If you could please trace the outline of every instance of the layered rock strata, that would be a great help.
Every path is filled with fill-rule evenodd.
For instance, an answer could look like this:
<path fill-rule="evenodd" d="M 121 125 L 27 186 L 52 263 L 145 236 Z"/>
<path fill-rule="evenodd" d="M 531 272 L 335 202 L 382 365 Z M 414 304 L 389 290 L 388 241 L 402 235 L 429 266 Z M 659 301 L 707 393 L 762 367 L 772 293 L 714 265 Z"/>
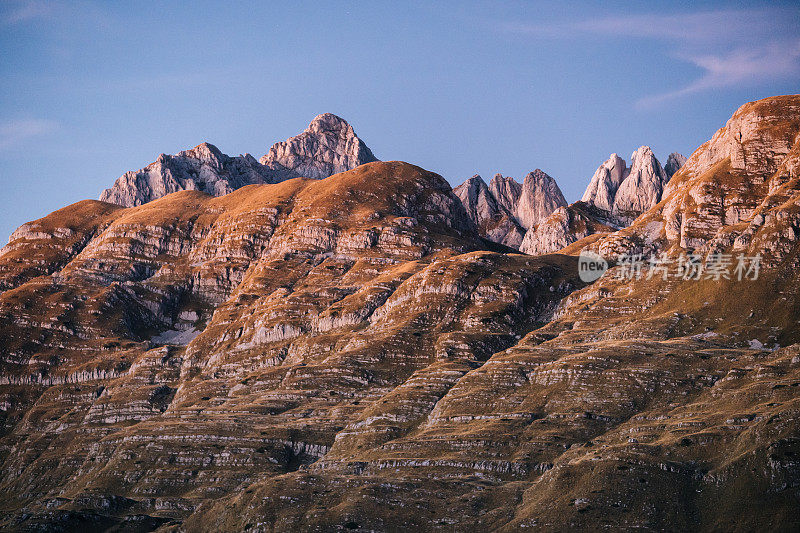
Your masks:
<path fill-rule="evenodd" d="M 0 407 L 0 523 L 3 529 L 251 531 L 402 530 L 643 529 L 664 530 L 797 529 L 800 488 L 800 421 L 797 390 L 800 379 L 799 291 L 800 97 L 790 95 L 747 104 L 672 177 L 660 202 L 623 230 L 574 242 L 566 250 L 763 255 L 765 264 L 758 282 L 707 278 L 693 281 L 657 276 L 626 279 L 619 264 L 589 286 L 577 280 L 577 259 L 564 254 L 530 256 L 487 249 L 469 215 L 441 177 L 404 163 L 371 163 L 321 181 L 300 179 L 245 187 L 221 198 L 186 190 L 129 210 L 88 200 L 21 227 L 0 254 Z"/>

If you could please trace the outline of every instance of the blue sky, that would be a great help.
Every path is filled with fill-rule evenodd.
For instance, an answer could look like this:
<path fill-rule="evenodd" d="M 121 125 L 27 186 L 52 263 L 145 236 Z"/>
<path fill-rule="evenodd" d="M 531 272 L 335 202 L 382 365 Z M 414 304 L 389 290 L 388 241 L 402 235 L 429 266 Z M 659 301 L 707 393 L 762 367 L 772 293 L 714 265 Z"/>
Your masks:
<path fill-rule="evenodd" d="M 497 172 L 520 178 L 537 167 L 555 177 L 569 201 L 578 200 L 596 167 L 614 151 L 626 158 L 641 144 L 649 144 L 663 163 L 672 150 L 688 155 L 714 133 L 740 104 L 767 96 L 800 92 L 800 8 L 790 2 L 503 2 L 272 2 L 256 4 L 203 2 L 129 3 L 33 0 L 4 0 L 0 5 L 0 239 L 4 244 L 14 227 L 78 200 L 96 197 L 122 173 L 145 166 L 162 153 L 174 153 L 208 140 L 230 155 L 248 152 L 259 158 L 273 143 L 300 132 L 317 113 L 333 112 L 347 119 L 380 159 L 406 160 L 441 174 L 455 185 L 477 172 L 487 179 Z"/>

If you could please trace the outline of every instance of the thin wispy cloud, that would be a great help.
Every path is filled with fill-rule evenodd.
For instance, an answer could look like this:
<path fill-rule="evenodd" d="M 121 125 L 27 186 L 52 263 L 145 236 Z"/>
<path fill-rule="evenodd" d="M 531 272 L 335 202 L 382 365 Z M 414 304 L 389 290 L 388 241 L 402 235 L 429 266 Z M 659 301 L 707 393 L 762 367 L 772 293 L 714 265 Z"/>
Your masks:
<path fill-rule="evenodd" d="M 0 121 L 0 150 L 7 150 L 22 145 L 25 141 L 49 134 L 55 132 L 59 127 L 59 123 L 53 120 L 41 119 L 19 119 L 17 120 L 10 120 Z"/>
<path fill-rule="evenodd" d="M 715 44 L 723 44 L 733 41 L 746 40 L 758 35 L 791 34 L 797 32 L 793 22 L 797 20 L 797 13 L 783 8 L 767 8 L 756 10 L 728 10 L 666 15 L 657 13 L 633 15 L 622 15 L 542 25 L 513 23 L 503 26 L 508 30 L 546 37 L 573 37 L 581 32 L 607 36 L 653 38 L 683 42 Z"/>
<path fill-rule="evenodd" d="M 765 8 L 752 10 L 725 10 L 672 15 L 652 14 L 614 16 L 552 24 L 506 24 L 502 30 L 548 39 L 569 39 L 583 36 L 610 39 L 642 39 L 663 41 L 672 44 L 671 57 L 683 60 L 701 70 L 700 76 L 679 89 L 642 97 L 635 103 L 639 109 L 650 108 L 667 101 L 703 91 L 800 77 L 800 10 L 784 8 Z"/>
<path fill-rule="evenodd" d="M 685 59 L 703 70 L 705 74 L 681 89 L 641 98 L 636 104 L 638 108 L 650 108 L 666 101 L 707 90 L 729 87 L 751 83 L 800 77 L 800 39 L 795 41 L 775 42 L 758 47 L 739 49 L 727 54 L 690 56 Z"/>

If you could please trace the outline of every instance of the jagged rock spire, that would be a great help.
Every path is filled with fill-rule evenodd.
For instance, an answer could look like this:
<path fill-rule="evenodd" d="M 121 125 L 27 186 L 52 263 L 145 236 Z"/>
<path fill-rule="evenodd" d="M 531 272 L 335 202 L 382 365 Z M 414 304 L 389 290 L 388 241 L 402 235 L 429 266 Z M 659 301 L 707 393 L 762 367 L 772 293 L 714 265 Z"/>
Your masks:
<path fill-rule="evenodd" d="M 521 244 L 524 233 L 509 210 L 499 203 L 498 199 L 493 195 L 480 175 L 476 174 L 454 189 L 455 194 L 464 206 L 468 215 L 483 236 L 493 241 L 515 248 Z M 515 184 L 519 186 L 519 184 L 511 180 Z"/>
<path fill-rule="evenodd" d="M 686 163 L 687 159 L 685 156 L 677 152 L 673 152 L 668 156 L 668 160 L 664 166 L 664 169 L 669 179 Z"/>
<path fill-rule="evenodd" d="M 364 163 L 377 161 L 369 148 L 355 134 L 351 125 L 336 115 L 326 113 L 316 117 L 302 133 L 283 142 L 277 143 L 258 161 L 249 154 L 232 157 L 225 155 L 215 145 L 205 142 L 193 148 L 173 155 L 161 154 L 155 162 L 140 170 L 127 172 L 117 180 L 113 186 L 102 193 L 100 200 L 129 207 L 143 204 L 171 193 L 183 190 L 200 190 L 216 196 L 225 195 L 245 185 L 254 184 L 274 183 L 297 177 L 322 178 L 354 168 Z"/>
<path fill-rule="evenodd" d="M 596 170 L 582 198 L 586 204 L 613 213 L 619 222 L 624 225 L 631 222 L 637 216 L 656 204 L 661 200 L 666 186 L 673 174 L 682 167 L 686 160 L 684 156 L 676 152 L 670 154 L 666 167 L 662 167 L 649 146 L 642 146 L 631 155 L 631 164 L 628 168 L 625 161 L 615 153 Z"/>
<path fill-rule="evenodd" d="M 582 201 L 608 211 L 612 210 L 615 196 L 619 187 L 628 174 L 626 163 L 618 154 L 614 153 L 596 170 L 582 198 Z"/>
<path fill-rule="evenodd" d="M 631 168 L 627 176 L 620 185 L 615 196 L 612 210 L 614 214 L 629 218 L 634 218 L 654 205 L 660 200 L 665 186 L 669 178 L 649 146 L 642 146 L 631 155 Z"/>
<path fill-rule="evenodd" d="M 295 175 L 313 178 L 322 178 L 354 168 L 359 165 L 377 160 L 373 153 L 355 133 L 353 127 L 343 119 L 331 113 L 324 113 L 316 117 L 302 133 L 272 146 L 267 154 L 261 157 L 260 163 L 273 170 L 280 171 L 288 171 Z"/>
<path fill-rule="evenodd" d="M 525 177 L 522 186 L 520 197 L 515 210 L 516 219 L 523 228 L 527 229 L 548 217 L 554 210 L 567 204 L 563 195 L 555 180 L 540 169 L 536 169 Z"/>

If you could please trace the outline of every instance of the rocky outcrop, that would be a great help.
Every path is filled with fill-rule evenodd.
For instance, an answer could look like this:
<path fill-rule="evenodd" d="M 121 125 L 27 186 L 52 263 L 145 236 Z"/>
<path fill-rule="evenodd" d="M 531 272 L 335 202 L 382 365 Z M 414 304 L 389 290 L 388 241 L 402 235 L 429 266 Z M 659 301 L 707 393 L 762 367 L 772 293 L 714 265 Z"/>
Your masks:
<path fill-rule="evenodd" d="M 669 178 L 650 148 L 646 146 L 642 146 L 631 155 L 631 166 L 626 177 L 620 185 L 614 198 L 614 203 L 612 207 L 612 213 L 623 220 L 631 221 L 639 215 L 660 201 L 665 186 Z"/>
<path fill-rule="evenodd" d="M 479 230 L 481 235 L 491 240 L 517 249 L 522 241 L 524 232 L 518 224 L 512 214 L 502 205 L 496 199 L 480 176 L 475 175 L 454 189 L 454 193 L 464 206 L 470 218 Z"/>
<path fill-rule="evenodd" d="M 632 154 L 632 166 L 628 168 L 625 161 L 615 153 L 596 170 L 580 202 L 558 209 L 550 216 L 528 230 L 519 249 L 525 253 L 534 254 L 553 253 L 591 235 L 612 232 L 630 224 L 636 217 L 660 201 L 665 185 L 686 159 L 676 152 L 669 156 L 669 173 L 663 169 L 649 147 L 643 146 Z"/>
<path fill-rule="evenodd" d="M 694 178 L 703 174 L 720 161 L 729 160 L 731 168 L 735 171 L 752 175 L 761 175 L 774 173 L 792 151 L 796 140 L 793 135 L 796 112 L 796 96 L 791 95 L 780 97 L 773 97 L 746 104 L 736 111 L 723 128 L 719 129 L 710 140 L 703 144 L 686 162 L 686 173 Z"/>
<path fill-rule="evenodd" d="M 631 167 L 626 167 L 626 162 L 616 154 L 612 154 L 595 172 L 582 198 L 585 203 L 613 213 L 620 224 L 630 223 L 634 218 L 660 201 L 666 184 L 669 180 L 685 163 L 686 158 L 677 152 L 670 154 L 666 166 L 662 168 L 649 146 L 642 146 L 631 155 Z"/>
<path fill-rule="evenodd" d="M 581 200 L 585 203 L 607 211 L 611 212 L 614 204 L 614 199 L 618 190 L 620 185 L 628 175 L 629 171 L 625 161 L 615 153 L 597 169 L 590 182 Z"/>
<path fill-rule="evenodd" d="M 476 174 L 452 190 L 464 206 L 471 220 L 478 226 L 486 221 L 493 220 L 500 212 L 500 208 L 495 199 L 490 193 L 486 184 L 480 176 Z"/>
<path fill-rule="evenodd" d="M 140 170 L 127 172 L 115 182 L 114 186 L 104 191 L 99 198 L 102 201 L 124 206 L 138 206 L 177 191 L 188 190 L 195 190 L 218 196 L 227 194 L 245 185 L 280 182 L 288 176 L 272 171 L 260 164 L 249 154 L 236 157 L 230 157 L 220 152 L 218 148 L 208 143 L 203 143 L 193 148 L 174 155 L 161 154 L 155 162 Z"/>
<path fill-rule="evenodd" d="M 490 180 L 489 189 L 499 205 L 506 209 L 509 213 L 514 213 L 522 192 L 522 185 L 513 178 L 498 173 Z"/>
<path fill-rule="evenodd" d="M 797 220 L 791 203 L 796 201 L 793 187 L 799 168 L 797 154 L 800 149 L 800 102 L 796 95 L 765 99 L 742 106 L 712 138 L 695 151 L 665 188 L 661 204 L 626 230 L 598 242 L 604 253 L 615 254 L 631 250 L 652 252 L 658 250 L 691 251 L 705 255 L 711 251 L 729 250 L 759 253 L 774 260 L 784 257 L 794 245 Z M 764 236 L 769 244 L 764 244 L 759 235 Z"/>
<path fill-rule="evenodd" d="M 313 178 L 324 178 L 337 173 L 346 171 L 366 163 L 377 161 L 372 152 L 355 133 L 352 126 L 341 118 L 329 112 L 316 117 L 302 133 L 285 141 L 274 144 L 266 154 L 259 159 L 260 163 L 271 170 L 292 175 Z"/>
<path fill-rule="evenodd" d="M 664 166 L 664 170 L 666 174 L 668 179 L 671 179 L 674 174 L 687 162 L 687 158 L 678 152 L 674 152 L 670 154 L 666 163 Z"/>
<path fill-rule="evenodd" d="M 618 221 L 606 211 L 584 202 L 580 201 L 567 206 L 558 208 L 546 219 L 526 233 L 519 249 L 523 253 L 534 255 L 539 255 L 557 252 L 576 242 L 590 235 L 601 233 L 610 233 L 619 229 Z"/>
<path fill-rule="evenodd" d="M 567 205 L 563 195 L 554 179 L 539 169 L 527 174 L 522 184 L 511 178 L 496 174 L 487 187 L 480 176 L 474 176 L 456 188 L 455 191 L 483 236 L 493 241 L 515 248 L 519 247 L 527 228 L 539 222 L 551 214 L 556 208 Z"/>
<path fill-rule="evenodd" d="M 527 175 L 523 181 L 519 198 L 514 211 L 516 219 L 523 228 L 527 229 L 542 221 L 556 209 L 568 205 L 560 189 L 554 179 L 539 169 L 537 169 Z"/>
<path fill-rule="evenodd" d="M 275 183 L 296 177 L 322 178 L 354 168 L 359 165 L 377 160 L 369 149 L 355 134 L 352 127 L 342 119 L 329 113 L 317 116 L 304 132 L 283 142 L 275 144 L 260 162 L 249 154 L 231 157 L 224 154 L 215 146 L 205 142 L 192 149 L 173 155 L 161 154 L 155 162 L 140 170 L 127 172 L 101 194 L 100 200 L 128 207 L 141 205 L 174 192 L 185 190 L 197 190 L 216 196 L 222 196 L 246 185 Z"/>

